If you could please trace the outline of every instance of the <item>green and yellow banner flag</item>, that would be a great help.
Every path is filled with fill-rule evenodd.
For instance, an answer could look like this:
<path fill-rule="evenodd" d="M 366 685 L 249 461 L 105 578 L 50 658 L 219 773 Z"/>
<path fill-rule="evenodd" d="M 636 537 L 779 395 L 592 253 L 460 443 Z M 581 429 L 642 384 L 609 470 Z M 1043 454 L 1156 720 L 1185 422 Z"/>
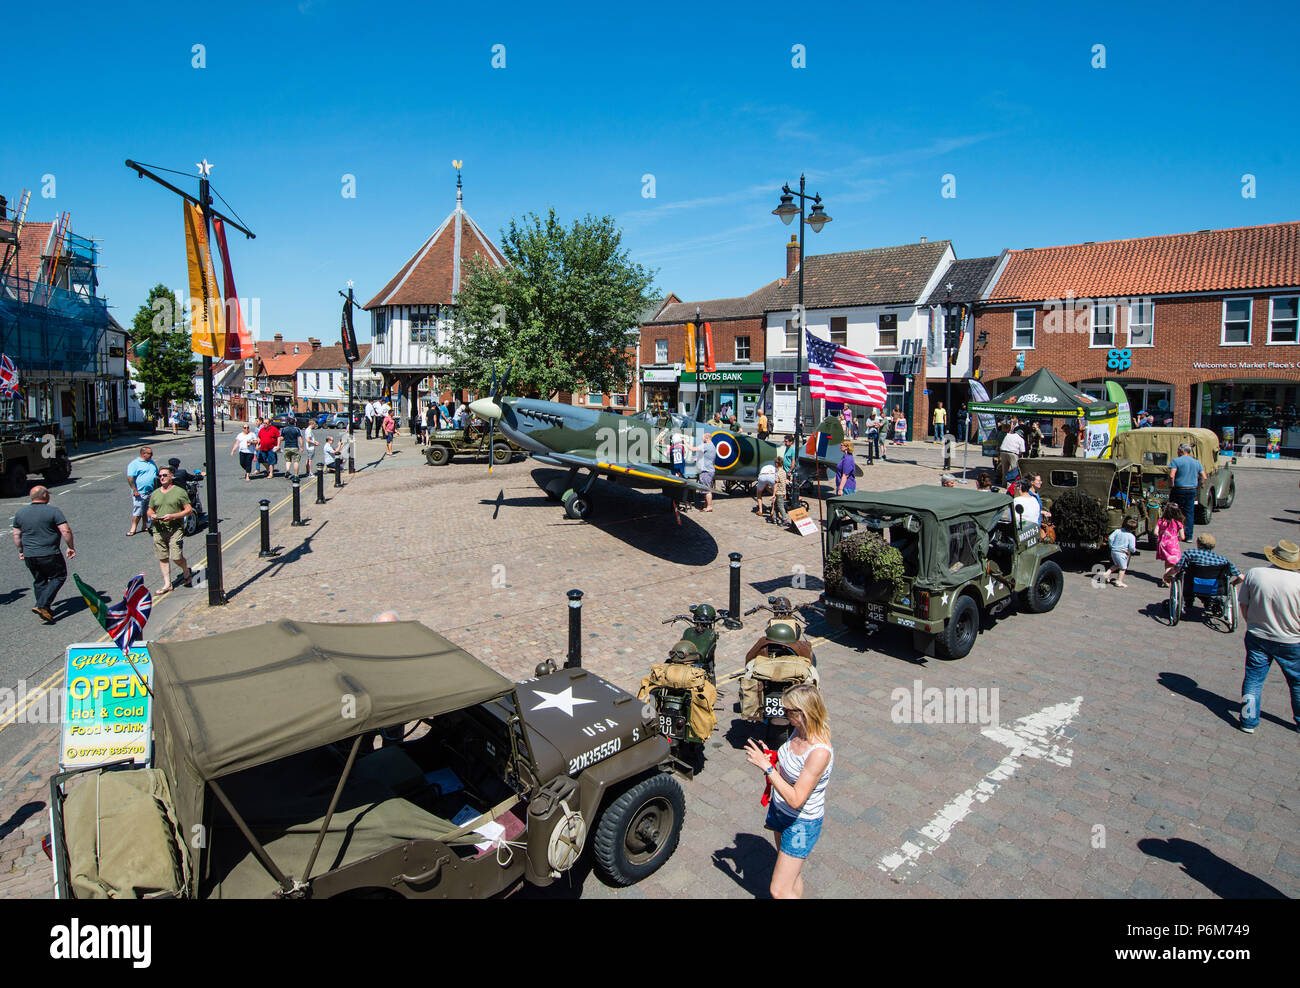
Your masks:
<path fill-rule="evenodd" d="M 108 627 L 107 623 L 109 603 L 93 589 L 86 585 L 74 572 L 73 579 L 79 591 L 85 600 L 90 611 L 102 627 L 107 631 Z"/>
<path fill-rule="evenodd" d="M 191 300 L 192 351 L 203 356 L 222 358 L 226 352 L 224 320 L 224 305 L 215 272 L 202 211 L 197 205 L 182 200 L 187 257 L 189 289 Z"/>

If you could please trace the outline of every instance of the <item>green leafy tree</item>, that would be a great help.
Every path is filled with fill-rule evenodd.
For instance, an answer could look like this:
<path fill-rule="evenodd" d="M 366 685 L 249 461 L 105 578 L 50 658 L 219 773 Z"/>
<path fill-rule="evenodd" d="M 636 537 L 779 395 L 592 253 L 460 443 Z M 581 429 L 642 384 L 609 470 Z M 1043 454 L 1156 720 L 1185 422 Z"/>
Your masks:
<path fill-rule="evenodd" d="M 510 393 L 551 397 L 562 391 L 588 390 L 615 393 L 626 392 L 632 371 L 628 357 L 629 332 L 637 326 L 639 315 L 653 300 L 654 273 L 631 261 L 612 218 L 587 216 L 565 228 L 551 208 L 544 217 L 531 212 L 503 230 L 500 247 L 510 266 L 499 269 L 480 257 L 473 262 L 457 298 L 453 330 L 438 352 L 448 357 L 456 369 L 451 384 L 486 391 L 494 363 L 500 376 L 512 365 Z"/>
<path fill-rule="evenodd" d="M 150 290 L 147 301 L 137 310 L 132 323 L 131 338 L 137 361 L 136 368 L 138 377 L 145 387 L 143 406 L 162 417 L 167 402 L 193 400 L 195 396 L 193 379 L 194 369 L 190 336 L 174 293 L 164 285 L 159 284 Z"/>

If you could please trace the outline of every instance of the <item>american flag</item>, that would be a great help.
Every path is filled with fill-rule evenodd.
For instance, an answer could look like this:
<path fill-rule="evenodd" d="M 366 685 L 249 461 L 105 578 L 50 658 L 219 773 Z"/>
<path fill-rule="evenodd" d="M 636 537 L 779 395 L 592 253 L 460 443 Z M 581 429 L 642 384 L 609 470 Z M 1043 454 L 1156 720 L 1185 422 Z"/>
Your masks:
<path fill-rule="evenodd" d="M 810 393 L 812 398 L 878 407 L 886 405 L 887 388 L 883 375 L 878 366 L 864 355 L 815 336 L 806 330 L 806 340 L 809 364 Z"/>
<path fill-rule="evenodd" d="M 135 642 L 140 640 L 151 609 L 151 595 L 146 587 L 143 574 L 132 578 L 121 601 L 108 607 L 106 617 L 106 629 L 117 645 L 124 652 L 128 651 Z"/>
<path fill-rule="evenodd" d="M 6 355 L 0 353 L 0 393 L 5 393 L 15 391 L 19 380 L 19 373 L 13 361 Z"/>

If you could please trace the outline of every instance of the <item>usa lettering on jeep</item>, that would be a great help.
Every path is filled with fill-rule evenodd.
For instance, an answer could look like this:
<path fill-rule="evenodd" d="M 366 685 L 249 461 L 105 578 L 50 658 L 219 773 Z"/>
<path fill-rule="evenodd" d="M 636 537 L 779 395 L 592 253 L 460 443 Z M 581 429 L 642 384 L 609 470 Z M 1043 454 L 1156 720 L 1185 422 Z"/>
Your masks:
<path fill-rule="evenodd" d="M 569 760 L 569 774 L 572 775 L 609 756 L 619 751 L 622 743 L 622 738 L 614 738 L 574 758 Z"/>
<path fill-rule="evenodd" d="M 618 722 L 610 718 L 605 718 L 586 727 L 582 728 L 583 733 L 590 737 L 594 737 L 598 733 L 603 733 L 612 728 L 618 727 Z"/>

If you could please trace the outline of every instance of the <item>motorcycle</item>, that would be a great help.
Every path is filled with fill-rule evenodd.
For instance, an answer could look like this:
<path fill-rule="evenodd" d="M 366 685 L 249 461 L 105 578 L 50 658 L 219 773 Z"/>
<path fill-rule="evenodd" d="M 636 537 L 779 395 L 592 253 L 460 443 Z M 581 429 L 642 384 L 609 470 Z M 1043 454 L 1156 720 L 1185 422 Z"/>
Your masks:
<path fill-rule="evenodd" d="M 714 627 L 717 617 L 715 609 L 706 603 L 690 607 L 691 615 L 677 615 L 664 621 L 664 625 L 687 620 L 691 625 L 669 651 L 667 662 L 655 664 L 642 682 L 638 695 L 643 701 L 654 704 L 661 733 L 669 740 L 671 754 L 690 776 L 702 767 L 704 745 L 716 727 L 715 653 L 718 634 Z"/>
<path fill-rule="evenodd" d="M 757 639 L 745 657 L 745 672 L 740 682 L 741 714 L 745 719 L 762 724 L 764 743 L 771 749 L 779 747 L 789 737 L 790 725 L 783 703 L 784 693 L 793 686 L 819 682 L 816 659 L 810 643 L 803 636 L 805 626 L 786 597 L 769 597 L 767 605 L 758 605 L 745 612 L 745 617 L 766 609 L 772 614 L 763 635 Z"/>

